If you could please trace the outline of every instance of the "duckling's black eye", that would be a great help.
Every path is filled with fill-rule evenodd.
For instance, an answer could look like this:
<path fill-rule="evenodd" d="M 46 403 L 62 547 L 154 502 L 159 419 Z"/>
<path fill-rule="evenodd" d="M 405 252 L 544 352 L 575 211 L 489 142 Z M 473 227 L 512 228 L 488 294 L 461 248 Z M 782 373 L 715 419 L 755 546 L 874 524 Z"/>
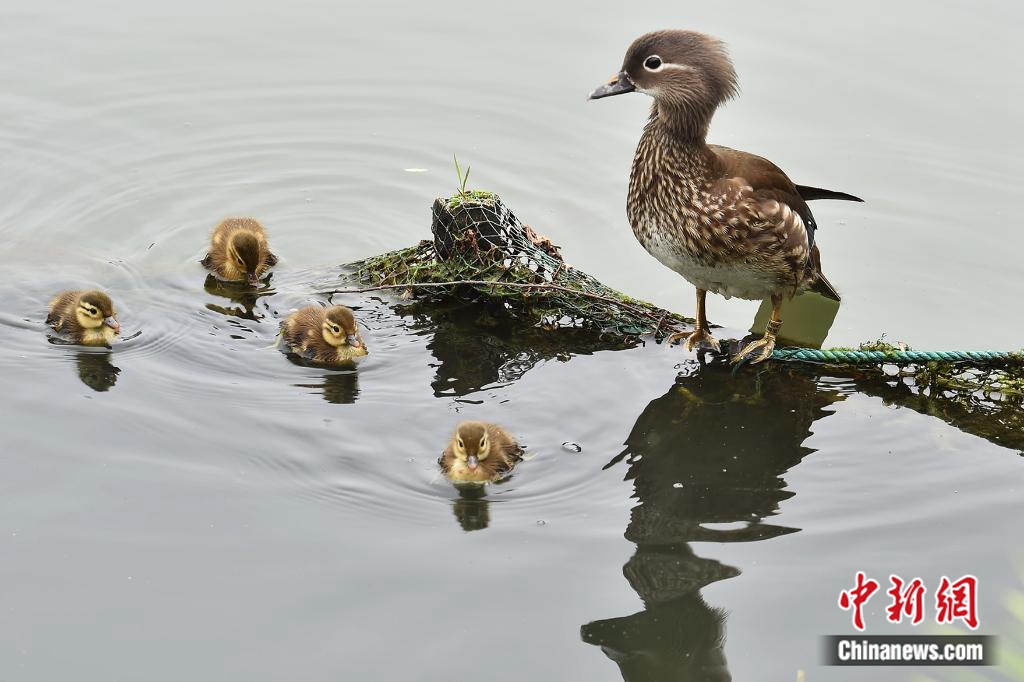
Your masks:
<path fill-rule="evenodd" d="M 460 436 L 460 438 L 458 440 L 458 444 L 460 448 L 464 448 L 464 443 Z"/>
<path fill-rule="evenodd" d="M 656 55 L 652 55 L 647 58 L 644 62 L 644 67 L 649 70 L 654 71 L 660 69 L 662 65 L 662 61 L 660 57 Z"/>

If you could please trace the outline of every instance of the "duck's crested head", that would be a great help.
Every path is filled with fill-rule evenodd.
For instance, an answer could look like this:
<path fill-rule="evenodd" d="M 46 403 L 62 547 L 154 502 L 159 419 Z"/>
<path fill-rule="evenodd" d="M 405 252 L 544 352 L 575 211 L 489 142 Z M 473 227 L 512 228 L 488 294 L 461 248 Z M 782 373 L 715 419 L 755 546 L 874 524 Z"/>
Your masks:
<path fill-rule="evenodd" d="M 684 30 L 662 30 L 645 34 L 634 41 L 627 51 L 620 71 L 606 84 L 598 88 L 590 95 L 591 100 L 635 91 L 651 95 L 662 109 L 668 108 L 679 116 L 709 118 L 716 108 L 738 92 L 737 77 L 725 45 L 718 39 L 699 32 Z"/>
<path fill-rule="evenodd" d="M 490 454 L 491 444 L 486 424 L 476 421 L 467 421 L 459 424 L 453 437 L 452 450 L 456 457 L 464 462 L 469 470 L 473 471 L 479 466 L 479 462 L 487 458 Z"/>
<path fill-rule="evenodd" d="M 322 334 L 325 341 L 330 345 L 335 347 L 348 346 L 359 349 L 363 345 L 353 313 L 348 307 L 338 305 L 330 308 L 326 311 L 322 327 Z"/>
<path fill-rule="evenodd" d="M 84 291 L 79 297 L 75 313 L 78 323 L 84 328 L 91 329 L 98 328 L 104 325 L 111 327 L 115 332 L 119 332 L 120 326 L 116 318 L 116 312 L 111 298 L 104 292 L 98 290 Z"/>
<path fill-rule="evenodd" d="M 229 243 L 228 256 L 234 260 L 234 265 L 240 270 L 246 273 L 249 284 L 256 286 L 259 282 L 259 272 L 262 262 L 260 242 L 255 235 L 249 232 L 240 231 L 233 234 Z"/>

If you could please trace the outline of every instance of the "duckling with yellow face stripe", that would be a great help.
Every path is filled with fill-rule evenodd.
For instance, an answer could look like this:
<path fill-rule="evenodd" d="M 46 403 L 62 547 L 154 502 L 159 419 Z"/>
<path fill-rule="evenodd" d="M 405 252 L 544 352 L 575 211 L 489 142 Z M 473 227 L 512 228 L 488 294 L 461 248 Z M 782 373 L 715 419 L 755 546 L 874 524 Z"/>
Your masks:
<path fill-rule="evenodd" d="M 293 353 L 310 360 L 324 364 L 341 364 L 350 362 L 369 353 L 362 339 L 352 311 L 348 308 L 340 305 L 327 308 L 313 305 L 305 307 L 291 314 L 281 325 L 281 339 Z"/>
<path fill-rule="evenodd" d="M 522 459 L 522 451 L 512 436 L 497 424 L 475 421 L 467 421 L 459 424 L 449 444 L 438 461 L 444 475 L 450 480 L 457 483 L 474 482 L 481 483 L 498 481 L 506 476 L 516 463 Z"/>
<path fill-rule="evenodd" d="M 229 218 L 220 222 L 211 233 L 211 242 L 208 254 L 201 262 L 217 278 L 224 281 L 243 281 L 254 287 L 258 287 L 261 280 L 279 260 L 269 249 L 265 229 L 259 221 L 253 218 Z"/>
<path fill-rule="evenodd" d="M 82 345 L 97 346 L 110 346 L 120 332 L 120 327 L 112 301 L 108 295 L 98 290 L 80 291 L 63 291 L 50 300 L 46 323 L 56 331 L 65 335 L 75 343 Z"/>

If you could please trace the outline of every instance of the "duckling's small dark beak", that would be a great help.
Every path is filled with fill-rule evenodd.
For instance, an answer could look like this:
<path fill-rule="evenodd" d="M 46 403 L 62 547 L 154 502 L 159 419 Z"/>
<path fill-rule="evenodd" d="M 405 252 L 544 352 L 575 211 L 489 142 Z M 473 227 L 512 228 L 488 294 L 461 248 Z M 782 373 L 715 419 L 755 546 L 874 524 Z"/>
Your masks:
<path fill-rule="evenodd" d="M 104 324 L 112 329 L 116 332 L 120 332 L 120 324 L 113 316 L 109 316 L 104 319 Z"/>
<path fill-rule="evenodd" d="M 255 287 L 260 287 L 260 279 L 258 275 L 254 273 L 248 273 L 248 285 Z"/>
<path fill-rule="evenodd" d="M 353 335 L 346 335 L 346 342 L 350 347 L 358 348 L 362 346 L 362 344 L 357 336 Z"/>
<path fill-rule="evenodd" d="M 467 467 L 472 471 L 476 470 L 478 466 L 478 459 L 476 455 L 471 455 L 467 457 Z"/>
<path fill-rule="evenodd" d="M 636 87 L 629 79 L 626 73 L 623 71 L 612 77 L 609 82 L 597 88 L 589 95 L 588 99 L 593 100 L 616 95 L 623 94 L 635 91 Z"/>

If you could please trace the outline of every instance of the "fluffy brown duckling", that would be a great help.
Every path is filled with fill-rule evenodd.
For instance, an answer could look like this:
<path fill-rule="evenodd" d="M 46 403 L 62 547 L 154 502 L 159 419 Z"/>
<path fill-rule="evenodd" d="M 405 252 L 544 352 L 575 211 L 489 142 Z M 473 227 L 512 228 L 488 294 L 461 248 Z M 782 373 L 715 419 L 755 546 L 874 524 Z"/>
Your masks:
<path fill-rule="evenodd" d="M 96 290 L 62 291 L 50 301 L 46 323 L 56 331 L 66 335 L 77 344 L 93 346 L 110 346 L 121 330 L 112 301 L 106 293 Z"/>
<path fill-rule="evenodd" d="M 522 451 L 512 436 L 500 426 L 490 423 L 475 421 L 467 421 L 459 424 L 449 444 L 438 461 L 442 471 L 448 479 L 456 483 L 471 482 L 485 483 L 502 479 L 522 457 Z"/>
<path fill-rule="evenodd" d="M 312 305 L 303 308 L 293 313 L 281 323 L 281 338 L 291 351 L 305 358 L 324 364 L 336 364 L 348 362 L 368 354 L 366 347 L 361 338 L 353 313 L 349 308 L 339 305 L 328 308 Z"/>
<path fill-rule="evenodd" d="M 211 233 L 209 252 L 201 263 L 219 279 L 225 281 L 243 281 L 254 287 L 259 286 L 260 281 L 278 261 L 277 257 L 269 251 L 265 229 L 259 221 L 253 218 L 229 218 L 220 222 Z"/>

